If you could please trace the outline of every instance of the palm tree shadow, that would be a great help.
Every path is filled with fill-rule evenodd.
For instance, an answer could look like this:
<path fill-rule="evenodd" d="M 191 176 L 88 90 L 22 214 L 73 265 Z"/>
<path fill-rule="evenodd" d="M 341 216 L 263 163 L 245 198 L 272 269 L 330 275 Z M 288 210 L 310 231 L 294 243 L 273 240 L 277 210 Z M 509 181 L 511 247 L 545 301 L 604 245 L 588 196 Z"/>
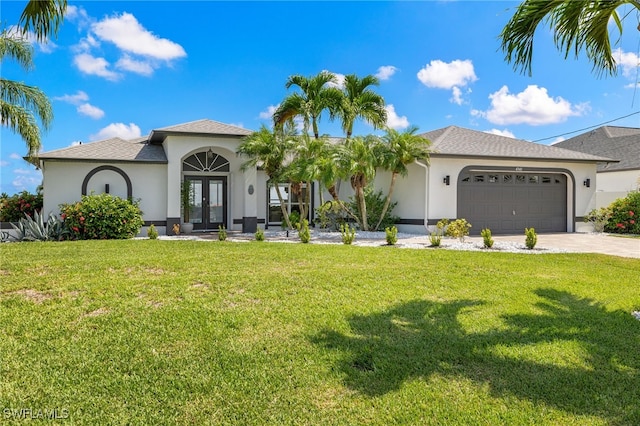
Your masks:
<path fill-rule="evenodd" d="M 630 314 L 618 311 L 610 312 L 593 301 L 552 289 L 539 289 L 534 292 L 541 300 L 533 306 L 540 313 L 503 316 L 505 328 L 480 333 L 467 333 L 457 316 L 484 303 L 477 300 L 460 300 L 444 302 L 416 300 L 400 304 L 386 311 L 367 315 L 354 315 L 348 319 L 352 332 L 348 334 L 325 330 L 311 338 L 313 342 L 343 353 L 337 367 L 343 373 L 345 386 L 370 396 L 379 396 L 400 388 L 405 381 L 418 379 L 427 380 L 434 374 L 456 378 L 466 378 L 489 388 L 494 397 L 513 396 L 534 402 L 550 405 L 575 414 L 602 416 L 615 423 L 640 424 L 640 407 L 633 401 L 640 401 L 640 327 Z M 523 355 L 521 350 L 543 344 L 554 348 L 565 343 L 578 348 L 577 353 L 563 347 L 549 359 L 540 359 L 542 350 Z"/>

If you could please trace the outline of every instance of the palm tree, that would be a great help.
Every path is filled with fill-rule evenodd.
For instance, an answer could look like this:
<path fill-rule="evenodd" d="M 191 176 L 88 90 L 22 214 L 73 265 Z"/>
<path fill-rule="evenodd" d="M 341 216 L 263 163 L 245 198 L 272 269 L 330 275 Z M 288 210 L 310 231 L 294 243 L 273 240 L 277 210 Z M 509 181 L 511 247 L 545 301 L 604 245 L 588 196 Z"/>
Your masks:
<path fill-rule="evenodd" d="M 354 74 L 350 74 L 345 77 L 343 96 L 338 113 L 342 121 L 342 127 L 348 140 L 352 135 L 354 123 L 359 117 L 377 129 L 385 126 L 387 117 L 384 98 L 369 88 L 371 86 L 379 86 L 379 80 L 374 76 L 370 75 L 360 78 Z"/>
<path fill-rule="evenodd" d="M 292 137 L 291 130 L 288 126 L 283 129 L 272 131 L 263 125 L 259 130 L 245 137 L 237 149 L 237 153 L 249 158 L 242 166 L 242 171 L 255 167 L 260 166 L 264 171 L 268 177 L 268 182 L 274 185 L 280 204 L 284 220 L 288 228 L 292 228 L 287 208 L 280 190 L 279 183 L 283 180 L 283 176 L 285 171 L 285 163 L 292 147 Z"/>
<path fill-rule="evenodd" d="M 349 177 L 351 185 L 355 192 L 355 196 L 358 207 L 358 224 L 363 231 L 368 231 L 369 227 L 367 219 L 367 210 L 364 191 L 367 186 L 375 177 L 376 169 L 379 165 L 378 160 L 381 143 L 379 138 L 372 135 L 364 137 L 355 137 L 351 139 L 347 139 L 344 144 L 340 146 L 340 153 L 339 158 L 340 166 L 344 173 Z"/>
<path fill-rule="evenodd" d="M 426 160 L 427 164 L 429 163 L 430 145 L 430 141 L 421 136 L 416 134 L 418 127 L 412 126 L 402 132 L 389 128 L 386 129 L 386 133 L 382 138 L 384 143 L 381 157 L 379 159 L 382 167 L 391 171 L 392 175 L 389 190 L 378 221 L 376 225 L 373 229 L 378 229 L 389 207 L 397 178 L 398 175 L 407 176 L 408 172 L 407 165 L 419 160 Z"/>
<path fill-rule="evenodd" d="M 35 34 L 37 41 L 41 42 L 46 41 L 51 35 L 55 36 L 64 17 L 67 7 L 67 0 L 30 0 L 27 4 L 20 18 L 20 23 L 23 33 L 32 32 Z"/>
<path fill-rule="evenodd" d="M 41 147 L 40 129 L 38 125 L 38 119 L 44 130 L 48 129 L 53 119 L 53 113 L 51 105 L 46 95 L 39 88 L 0 77 L 0 120 L 1 124 L 20 136 L 26 143 L 28 150 L 27 158 L 30 162 L 37 166 L 37 154 Z M 6 58 L 14 59 L 27 71 L 33 68 L 33 48 L 26 39 L 8 34 L 4 29 L 0 35 L 0 63 Z"/>
<path fill-rule="evenodd" d="M 329 86 L 328 83 L 337 83 L 335 75 L 324 70 L 315 76 L 309 77 L 298 75 L 289 76 L 286 85 L 287 90 L 293 86 L 299 87 L 302 93 L 294 93 L 286 97 L 280 105 L 274 114 L 274 122 L 276 126 L 281 126 L 286 122 L 298 116 L 302 117 L 304 125 L 304 133 L 308 132 L 310 126 L 311 126 L 315 139 L 319 138 L 318 122 L 323 111 L 328 108 L 332 119 L 334 116 L 338 105 L 342 97 L 342 94 L 339 89 Z"/>
<path fill-rule="evenodd" d="M 623 26 L 617 10 L 620 6 L 627 4 L 640 11 L 640 2 L 636 0 L 599 0 L 587 1 L 565 0 L 525 0 L 518 7 L 514 15 L 500 33 L 501 48 L 506 55 L 505 60 L 509 63 L 513 63 L 515 69 L 532 74 L 533 43 L 536 30 L 542 23 L 548 24 L 554 32 L 554 40 L 558 49 L 564 52 L 566 58 L 573 52 L 576 57 L 583 48 L 593 66 L 593 70 L 599 74 L 606 72 L 614 76 L 617 70 L 611 47 L 608 23 L 614 21 L 618 30 L 622 34 Z"/>

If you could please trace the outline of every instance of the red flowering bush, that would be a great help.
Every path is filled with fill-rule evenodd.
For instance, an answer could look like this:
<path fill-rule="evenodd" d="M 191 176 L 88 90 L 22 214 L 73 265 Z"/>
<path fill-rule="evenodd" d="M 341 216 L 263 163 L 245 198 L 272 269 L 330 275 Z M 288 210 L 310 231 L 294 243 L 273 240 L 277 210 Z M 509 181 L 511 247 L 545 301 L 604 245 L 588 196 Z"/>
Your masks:
<path fill-rule="evenodd" d="M 611 214 L 604 231 L 615 233 L 636 234 L 640 234 L 640 206 L 640 191 L 629 193 L 627 197 L 618 199 L 611 204 L 608 209 L 610 210 Z"/>
<path fill-rule="evenodd" d="M 4 193 L 0 197 L 0 222 L 17 222 L 26 217 L 25 215 L 32 217 L 36 211 L 40 212 L 43 205 L 43 198 L 41 194 L 31 194 L 26 191 L 21 192 L 21 193 L 10 196 Z"/>
<path fill-rule="evenodd" d="M 122 239 L 131 238 L 138 234 L 143 224 L 142 213 L 137 203 L 107 194 L 86 195 L 77 203 L 60 205 L 61 217 L 71 239 Z"/>

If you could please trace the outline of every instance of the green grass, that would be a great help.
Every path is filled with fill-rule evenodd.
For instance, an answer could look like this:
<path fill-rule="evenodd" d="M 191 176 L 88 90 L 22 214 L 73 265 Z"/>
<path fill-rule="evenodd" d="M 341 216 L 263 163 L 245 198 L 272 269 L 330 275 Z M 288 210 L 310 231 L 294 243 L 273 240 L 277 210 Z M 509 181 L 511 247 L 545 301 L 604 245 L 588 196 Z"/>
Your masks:
<path fill-rule="evenodd" d="M 15 410 L 58 410 L 67 422 L 78 424 L 521 424 L 640 424 L 640 323 L 630 313 L 640 309 L 640 260 L 581 254 L 541 255 L 321 245 L 138 240 L 0 244 L 0 415 L 4 421 L 21 423 Z"/>

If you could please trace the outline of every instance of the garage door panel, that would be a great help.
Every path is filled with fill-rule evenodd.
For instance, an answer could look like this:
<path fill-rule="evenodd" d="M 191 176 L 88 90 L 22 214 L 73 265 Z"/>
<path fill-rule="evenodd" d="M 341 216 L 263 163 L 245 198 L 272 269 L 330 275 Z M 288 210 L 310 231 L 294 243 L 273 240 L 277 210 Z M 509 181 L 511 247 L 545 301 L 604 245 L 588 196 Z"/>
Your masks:
<path fill-rule="evenodd" d="M 462 182 L 460 176 L 458 182 L 458 217 L 467 219 L 472 225 L 471 233 L 478 235 L 483 228 L 488 227 L 495 234 L 523 233 L 525 228 L 533 227 L 540 232 L 565 232 L 567 224 L 567 200 L 566 177 L 562 175 L 546 174 L 532 174 L 516 175 L 509 173 L 486 173 L 474 172 L 469 182 Z"/>

